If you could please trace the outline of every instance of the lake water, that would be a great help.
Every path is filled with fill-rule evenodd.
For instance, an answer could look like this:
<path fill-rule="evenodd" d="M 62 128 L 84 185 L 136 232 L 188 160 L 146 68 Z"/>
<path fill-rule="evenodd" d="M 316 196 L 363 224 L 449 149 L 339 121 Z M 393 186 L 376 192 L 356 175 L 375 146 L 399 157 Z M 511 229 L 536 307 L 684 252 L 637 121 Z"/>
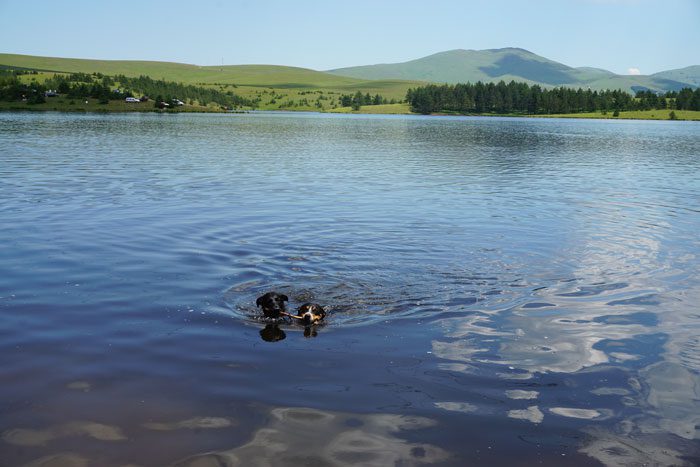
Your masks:
<path fill-rule="evenodd" d="M 359 465 L 697 465 L 700 460 L 700 129 L 698 123 L 260 113 L 227 115 L 0 113 L 0 465 L 80 466 Z M 331 310 L 325 324 L 312 330 L 284 322 L 277 327 L 258 318 L 255 298 L 270 289 L 288 294 L 291 308 L 312 300 Z"/>

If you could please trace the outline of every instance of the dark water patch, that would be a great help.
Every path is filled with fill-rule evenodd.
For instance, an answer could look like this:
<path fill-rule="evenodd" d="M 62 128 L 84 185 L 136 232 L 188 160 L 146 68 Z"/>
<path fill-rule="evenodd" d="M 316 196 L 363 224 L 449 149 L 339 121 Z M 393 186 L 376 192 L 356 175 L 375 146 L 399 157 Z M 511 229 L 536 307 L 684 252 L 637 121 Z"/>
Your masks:
<path fill-rule="evenodd" d="M 560 296 L 565 297 L 585 297 L 599 295 L 606 292 L 611 291 L 627 288 L 628 284 L 624 283 L 613 283 L 611 284 L 597 284 L 589 286 L 584 286 L 580 287 L 578 291 L 557 294 Z"/>
<path fill-rule="evenodd" d="M 649 295 L 644 295 L 627 299 L 615 300 L 609 302 L 606 304 L 610 306 L 627 305 L 649 305 L 653 306 L 662 304 L 657 294 L 647 294 Z"/>
<path fill-rule="evenodd" d="M 594 322 L 615 325 L 631 325 L 636 324 L 651 327 L 655 327 L 659 322 L 659 318 L 655 313 L 645 312 L 640 312 L 636 313 L 632 313 L 623 315 L 608 315 L 596 317 L 593 320 Z"/>
<path fill-rule="evenodd" d="M 627 367 L 636 368 L 642 368 L 661 360 L 660 347 L 668 341 L 668 335 L 660 333 L 638 335 L 628 338 L 615 340 L 609 339 L 602 340 L 593 346 L 594 348 L 602 350 L 609 354 L 613 359 L 620 361 L 624 361 Z"/>
<path fill-rule="evenodd" d="M 557 305 L 555 304 L 544 302 L 530 302 L 532 303 L 527 303 L 522 306 L 522 308 L 527 309 L 534 309 L 539 308 L 554 307 Z"/>

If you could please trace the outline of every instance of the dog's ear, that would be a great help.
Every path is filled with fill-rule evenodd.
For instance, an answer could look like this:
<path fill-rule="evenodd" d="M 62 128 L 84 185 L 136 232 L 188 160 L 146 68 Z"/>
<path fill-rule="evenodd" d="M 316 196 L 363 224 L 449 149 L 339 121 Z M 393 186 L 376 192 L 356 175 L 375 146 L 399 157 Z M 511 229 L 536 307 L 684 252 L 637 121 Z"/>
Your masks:
<path fill-rule="evenodd" d="M 285 295 L 284 294 L 280 294 L 280 298 L 284 301 L 289 301 L 288 297 Z"/>
<path fill-rule="evenodd" d="M 261 306 L 263 301 L 263 297 L 262 296 L 258 298 L 257 297 L 256 303 L 257 307 L 260 307 Z"/>

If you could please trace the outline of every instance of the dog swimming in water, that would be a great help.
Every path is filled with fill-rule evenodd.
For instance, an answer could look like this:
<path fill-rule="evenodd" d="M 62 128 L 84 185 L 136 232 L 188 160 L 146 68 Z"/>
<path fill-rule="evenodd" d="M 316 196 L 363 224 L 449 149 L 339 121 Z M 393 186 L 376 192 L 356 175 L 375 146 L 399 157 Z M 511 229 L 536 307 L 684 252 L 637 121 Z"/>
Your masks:
<path fill-rule="evenodd" d="M 306 325 L 310 325 L 317 324 L 325 318 L 326 314 L 325 310 L 320 305 L 313 303 L 307 303 L 298 308 L 297 312 L 297 316 L 300 320 L 302 324 Z"/>
<path fill-rule="evenodd" d="M 290 316 L 286 311 L 285 304 L 289 299 L 286 295 L 275 292 L 269 292 L 257 298 L 256 303 L 257 307 L 261 308 L 264 316 L 267 318 L 280 318 L 280 316 Z"/>
<path fill-rule="evenodd" d="M 314 303 L 305 303 L 297 309 L 297 316 L 287 312 L 285 302 L 289 301 L 287 295 L 272 291 L 265 294 L 257 298 L 256 303 L 257 307 L 262 309 L 263 315 L 267 318 L 279 319 L 281 317 L 287 317 L 295 319 L 301 324 L 308 326 L 320 323 L 325 318 L 326 313 L 321 305 Z"/>

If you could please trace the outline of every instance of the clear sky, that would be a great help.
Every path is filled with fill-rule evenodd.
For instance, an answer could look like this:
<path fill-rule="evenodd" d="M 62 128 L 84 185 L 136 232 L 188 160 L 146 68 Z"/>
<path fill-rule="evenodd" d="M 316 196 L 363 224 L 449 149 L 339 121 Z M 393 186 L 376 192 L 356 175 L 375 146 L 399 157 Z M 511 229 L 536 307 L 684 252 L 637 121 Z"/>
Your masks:
<path fill-rule="evenodd" d="M 158 60 L 206 65 L 255 63 L 299 66 L 321 70 L 348 66 L 406 61 L 445 50 L 520 47 L 570 66 L 594 66 L 623 74 L 640 72 L 644 74 L 700 64 L 700 0 L 462 0 L 374 0 L 337 1 L 305 0 L 254 0 L 142 1 L 122 0 L 117 2 L 83 1 L 0 0 L 0 52 L 78 58 Z"/>

